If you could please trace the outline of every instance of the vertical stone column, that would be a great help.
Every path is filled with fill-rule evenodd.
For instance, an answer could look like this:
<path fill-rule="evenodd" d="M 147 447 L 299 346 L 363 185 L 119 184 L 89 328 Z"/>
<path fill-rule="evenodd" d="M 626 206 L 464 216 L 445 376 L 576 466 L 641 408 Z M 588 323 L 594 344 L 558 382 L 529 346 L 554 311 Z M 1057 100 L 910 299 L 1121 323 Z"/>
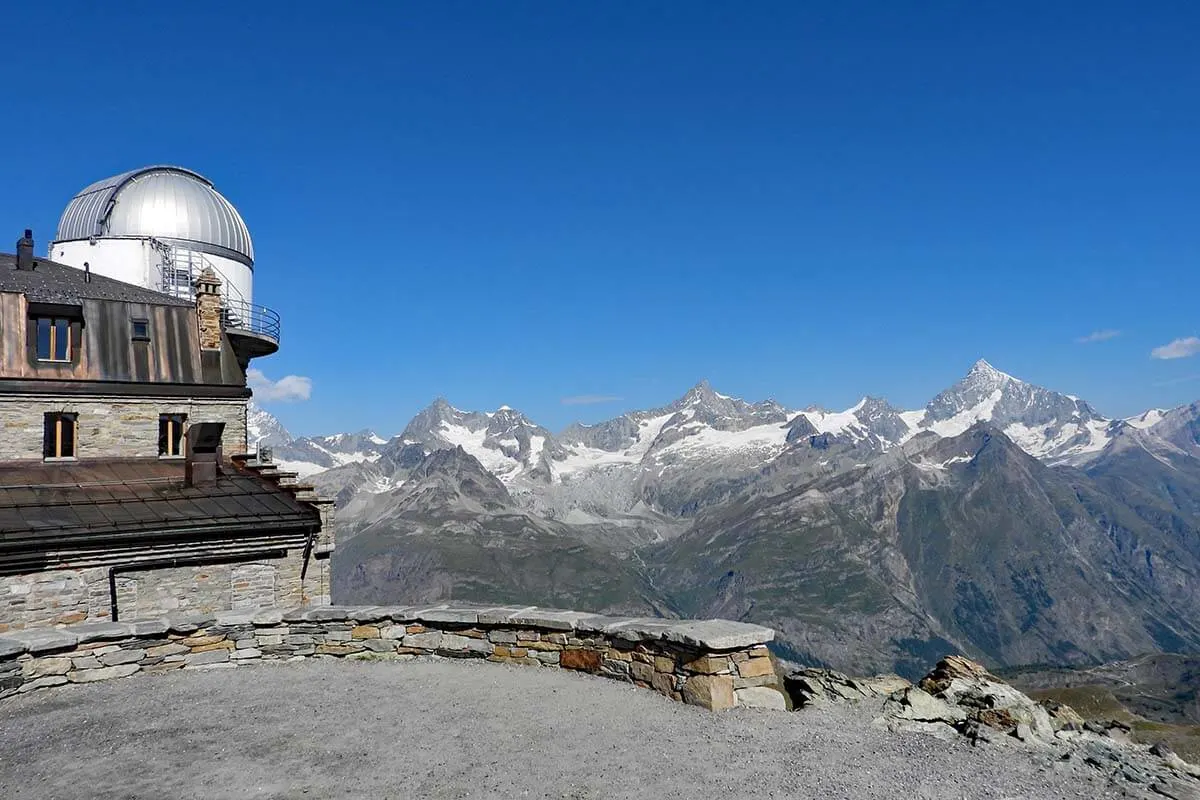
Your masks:
<path fill-rule="evenodd" d="M 221 281 L 210 267 L 206 267 L 194 283 L 200 340 L 201 350 L 219 350 L 221 346 Z"/>

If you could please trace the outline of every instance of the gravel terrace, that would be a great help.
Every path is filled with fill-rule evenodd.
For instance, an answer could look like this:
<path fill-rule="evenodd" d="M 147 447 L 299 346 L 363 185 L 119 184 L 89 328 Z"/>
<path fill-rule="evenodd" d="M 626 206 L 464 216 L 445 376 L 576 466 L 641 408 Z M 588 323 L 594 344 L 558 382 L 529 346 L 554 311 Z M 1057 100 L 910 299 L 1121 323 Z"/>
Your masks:
<path fill-rule="evenodd" d="M 825 800 L 934 800 L 1114 797 L 1095 774 L 1067 763 L 1049 766 L 1015 741 L 975 748 L 963 742 L 947 743 L 918 734 L 893 734 L 871 727 L 870 714 L 843 707 L 794 713 L 742 710 L 714 713 L 675 703 L 649 691 L 587 675 L 476 662 L 419 660 L 404 662 L 314 662 L 178 672 L 38 691 L 0 703 L 0 797 L 7 798 L 524 798 L 821 798 Z"/>

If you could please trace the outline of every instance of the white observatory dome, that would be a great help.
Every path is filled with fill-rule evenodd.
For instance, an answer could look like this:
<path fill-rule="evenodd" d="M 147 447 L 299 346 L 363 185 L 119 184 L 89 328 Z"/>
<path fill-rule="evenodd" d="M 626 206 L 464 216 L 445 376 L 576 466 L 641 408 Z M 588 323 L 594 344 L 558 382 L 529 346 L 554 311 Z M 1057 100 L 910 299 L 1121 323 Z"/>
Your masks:
<path fill-rule="evenodd" d="M 221 279 L 227 304 L 251 303 L 254 255 L 249 229 L 236 209 L 204 176 L 179 166 L 153 165 L 130 171 L 90 184 L 73 197 L 62 214 L 49 254 L 52 260 L 180 297 L 190 297 L 195 279 L 208 267 Z"/>
<path fill-rule="evenodd" d="M 55 240 L 60 242 L 101 238 L 133 238 L 152 237 L 171 244 L 178 244 L 192 250 L 226 257 L 253 266 L 253 248 L 248 228 L 233 205 L 215 189 L 211 181 L 195 172 L 176 166 L 150 166 L 113 176 L 87 186 L 72 199 L 61 216 Z"/>

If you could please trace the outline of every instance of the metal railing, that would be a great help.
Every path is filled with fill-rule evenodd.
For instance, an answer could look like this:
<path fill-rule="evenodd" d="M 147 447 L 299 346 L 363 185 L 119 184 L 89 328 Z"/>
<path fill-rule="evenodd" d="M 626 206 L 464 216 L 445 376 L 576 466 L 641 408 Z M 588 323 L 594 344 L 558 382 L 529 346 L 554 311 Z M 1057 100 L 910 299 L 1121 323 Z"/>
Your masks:
<path fill-rule="evenodd" d="M 267 307 L 225 297 L 222 301 L 222 316 L 225 327 L 235 329 L 246 330 L 279 342 L 281 323 L 279 313 Z"/>

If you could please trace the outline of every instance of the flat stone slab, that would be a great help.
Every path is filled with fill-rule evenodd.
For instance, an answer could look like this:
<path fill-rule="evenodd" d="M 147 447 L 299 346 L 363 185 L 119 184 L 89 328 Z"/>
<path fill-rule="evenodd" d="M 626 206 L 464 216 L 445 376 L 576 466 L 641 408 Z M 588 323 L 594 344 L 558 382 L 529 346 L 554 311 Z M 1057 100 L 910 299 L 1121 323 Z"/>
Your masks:
<path fill-rule="evenodd" d="M 231 611 L 218 613 L 216 617 L 216 624 L 219 626 L 231 627 L 242 626 L 249 626 L 253 624 L 253 619 L 256 613 L 255 609 L 244 611 Z"/>
<path fill-rule="evenodd" d="M 69 628 L 70 632 L 78 637 L 78 643 L 80 644 L 96 641 L 108 641 L 124 639 L 134 635 L 132 628 L 129 624 L 117 622 L 91 622 L 74 625 Z"/>
<path fill-rule="evenodd" d="M 600 616 L 591 613 L 560 610 L 544 610 L 535 608 L 511 615 L 508 620 L 509 624 L 524 627 L 534 627 L 553 630 L 572 631 L 576 629 L 576 625 L 581 619 L 585 620 Z"/>
<path fill-rule="evenodd" d="M 739 649 L 769 642 L 774 639 L 775 632 L 771 629 L 756 625 L 725 620 L 701 620 L 674 624 L 661 635 L 664 640 L 708 650 L 718 651 Z"/>
<path fill-rule="evenodd" d="M 168 622 L 164 619 L 157 619 L 134 620 L 127 623 L 133 636 L 150 636 L 166 634 L 169 629 Z"/>
<path fill-rule="evenodd" d="M 204 613 L 184 613 L 180 614 L 170 615 L 165 618 L 169 631 L 179 633 L 191 633 L 202 628 L 215 624 L 215 617 Z"/>
<path fill-rule="evenodd" d="M 499 625 L 508 624 L 513 616 L 526 612 L 530 612 L 536 609 L 536 606 L 498 606 L 479 613 L 479 624 L 490 625 Z"/>
<path fill-rule="evenodd" d="M 423 609 L 415 612 L 416 620 L 423 622 L 477 625 L 479 621 L 479 608 L 441 606 L 436 608 Z"/>
<path fill-rule="evenodd" d="M 379 606 L 367 607 L 356 612 L 354 618 L 358 622 L 366 624 L 391 620 L 397 622 L 407 622 L 416 620 L 414 612 L 421 607 L 413 606 L 392 605 L 394 606 Z"/>
<path fill-rule="evenodd" d="M 606 625 L 601 631 L 607 635 L 627 641 L 652 641 L 664 638 L 665 632 L 679 626 L 679 622 L 668 620 L 652 618 L 627 618 Z"/>
<path fill-rule="evenodd" d="M 0 638 L 0 658 L 18 656 L 28 651 L 28 647 L 24 642 L 8 638 Z"/>
<path fill-rule="evenodd" d="M 371 607 L 329 606 L 297 609 L 283 614 L 283 621 L 343 621 L 354 619 L 354 612 L 367 609 Z"/>
<path fill-rule="evenodd" d="M 11 631 L 5 634 L 5 638 L 23 643 L 27 651 L 34 654 L 70 648 L 75 646 L 79 641 L 79 637 L 70 631 L 61 629 L 37 629 L 34 630 Z"/>

